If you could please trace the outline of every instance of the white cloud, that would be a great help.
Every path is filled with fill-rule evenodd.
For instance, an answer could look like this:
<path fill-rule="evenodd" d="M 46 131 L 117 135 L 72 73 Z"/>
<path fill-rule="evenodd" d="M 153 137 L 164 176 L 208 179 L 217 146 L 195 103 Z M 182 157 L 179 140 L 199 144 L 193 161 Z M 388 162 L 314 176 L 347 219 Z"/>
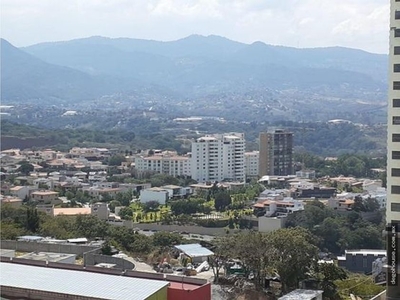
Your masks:
<path fill-rule="evenodd" d="M 387 52 L 389 8 L 386 0 L 301 0 L 117 0 L 71 0 L 65 1 L 43 0 L 1 0 L 1 36 L 18 46 L 26 45 L 44 41 L 61 40 L 97 35 L 116 37 L 122 36 L 163 40 L 178 39 L 194 33 L 207 35 L 214 34 L 225 36 L 232 39 L 249 43 L 258 40 L 268 43 L 291 46 L 309 47 L 332 46 L 337 45 L 364 49 L 375 52 Z"/>

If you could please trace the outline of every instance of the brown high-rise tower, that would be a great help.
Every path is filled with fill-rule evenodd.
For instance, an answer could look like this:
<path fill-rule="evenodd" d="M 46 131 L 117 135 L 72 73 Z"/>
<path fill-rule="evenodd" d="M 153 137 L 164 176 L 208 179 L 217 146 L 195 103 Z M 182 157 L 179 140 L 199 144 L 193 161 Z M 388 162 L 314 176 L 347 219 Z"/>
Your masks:
<path fill-rule="evenodd" d="M 264 132 L 259 134 L 259 176 L 261 177 L 265 175 L 289 175 L 293 174 L 293 133 L 282 130 L 277 130 L 270 132 Z"/>

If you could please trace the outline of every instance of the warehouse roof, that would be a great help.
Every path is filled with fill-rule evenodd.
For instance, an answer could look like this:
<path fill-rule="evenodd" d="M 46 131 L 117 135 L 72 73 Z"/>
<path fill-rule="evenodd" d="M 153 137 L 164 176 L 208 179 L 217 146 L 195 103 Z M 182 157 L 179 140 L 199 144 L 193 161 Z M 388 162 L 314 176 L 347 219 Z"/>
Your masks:
<path fill-rule="evenodd" d="M 214 254 L 213 252 L 208 249 L 204 247 L 199 244 L 184 244 L 182 245 L 176 245 L 175 248 L 176 248 L 183 252 L 190 257 L 196 257 L 209 256 Z"/>
<path fill-rule="evenodd" d="M 146 299 L 168 285 L 168 281 L 160 281 L 95 273 L 42 267 L 0 262 L 0 281 L 2 286 L 17 287 L 17 288 L 37 290 L 65 294 L 76 295 L 101 299 L 119 299 L 142 300 Z"/>

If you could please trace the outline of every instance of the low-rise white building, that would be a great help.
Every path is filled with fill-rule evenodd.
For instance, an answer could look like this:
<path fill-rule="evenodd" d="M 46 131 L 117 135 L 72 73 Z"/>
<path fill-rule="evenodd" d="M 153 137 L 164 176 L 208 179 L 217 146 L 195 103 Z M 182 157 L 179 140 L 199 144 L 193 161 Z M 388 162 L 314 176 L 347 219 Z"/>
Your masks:
<path fill-rule="evenodd" d="M 163 205 L 167 202 L 169 198 L 169 194 L 168 190 L 163 188 L 157 187 L 147 189 L 143 190 L 140 191 L 140 202 L 145 203 L 151 201 L 156 201 Z"/>
<path fill-rule="evenodd" d="M 282 200 L 263 200 L 253 205 L 253 208 L 257 211 L 261 211 L 265 212 L 265 216 L 269 217 L 272 216 L 285 216 L 296 211 L 304 210 L 303 200 L 296 200 L 290 197 L 287 197 Z"/>
<path fill-rule="evenodd" d="M 161 188 L 167 190 L 169 194 L 169 199 L 176 198 L 183 198 L 188 196 L 192 194 L 192 189 L 189 187 L 184 187 L 173 185 L 166 185 L 161 187 Z"/>
<path fill-rule="evenodd" d="M 148 156 L 149 157 L 140 156 L 135 158 L 135 169 L 142 172 L 147 171 L 171 175 L 172 176 L 191 176 L 190 156 L 186 156 L 170 155 L 170 153 L 165 153 L 160 155 Z"/>
<path fill-rule="evenodd" d="M 20 199 L 23 200 L 30 197 L 31 192 L 35 191 L 38 188 L 31 186 L 14 186 L 9 189 L 9 191 L 11 195 Z"/>

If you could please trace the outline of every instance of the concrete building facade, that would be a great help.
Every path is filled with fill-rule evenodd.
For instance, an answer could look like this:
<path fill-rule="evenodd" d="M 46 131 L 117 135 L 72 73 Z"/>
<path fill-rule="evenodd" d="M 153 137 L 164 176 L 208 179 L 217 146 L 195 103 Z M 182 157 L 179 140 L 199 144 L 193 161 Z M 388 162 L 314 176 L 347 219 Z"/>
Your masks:
<path fill-rule="evenodd" d="M 191 161 L 189 156 L 180 156 L 176 155 L 172 156 L 162 155 L 156 155 L 147 157 L 141 156 L 135 158 L 135 168 L 139 171 L 149 171 L 158 173 L 167 174 L 173 176 L 191 176 L 191 169 L 190 165 Z"/>
<path fill-rule="evenodd" d="M 245 152 L 245 167 L 246 171 L 245 172 L 247 177 L 257 177 L 259 174 L 259 151 L 253 151 L 251 152 Z"/>
<path fill-rule="evenodd" d="M 140 191 L 140 202 L 145 203 L 151 201 L 156 201 L 163 205 L 167 202 L 169 198 L 169 194 L 168 190 L 163 188 L 157 187 L 147 189 L 143 190 Z"/>
<path fill-rule="evenodd" d="M 226 134 L 221 134 L 209 135 L 199 138 L 192 142 L 191 175 L 193 179 L 201 183 L 205 182 L 236 181 L 241 182 L 245 181 L 245 160 L 244 156 L 245 148 L 245 141 L 243 133 L 228 133 Z"/>
<path fill-rule="evenodd" d="M 391 0 L 390 21 L 389 69 L 388 113 L 387 158 L 387 203 L 386 207 L 387 233 L 387 255 L 388 259 L 387 278 L 387 292 L 386 296 L 388 300 L 400 300 L 400 247 L 399 243 L 400 227 L 400 0 Z"/>
<path fill-rule="evenodd" d="M 270 132 L 262 132 L 259 136 L 259 176 L 261 177 L 265 175 L 279 175 L 284 176 L 293 174 L 293 133 L 282 130 L 275 130 Z"/>

